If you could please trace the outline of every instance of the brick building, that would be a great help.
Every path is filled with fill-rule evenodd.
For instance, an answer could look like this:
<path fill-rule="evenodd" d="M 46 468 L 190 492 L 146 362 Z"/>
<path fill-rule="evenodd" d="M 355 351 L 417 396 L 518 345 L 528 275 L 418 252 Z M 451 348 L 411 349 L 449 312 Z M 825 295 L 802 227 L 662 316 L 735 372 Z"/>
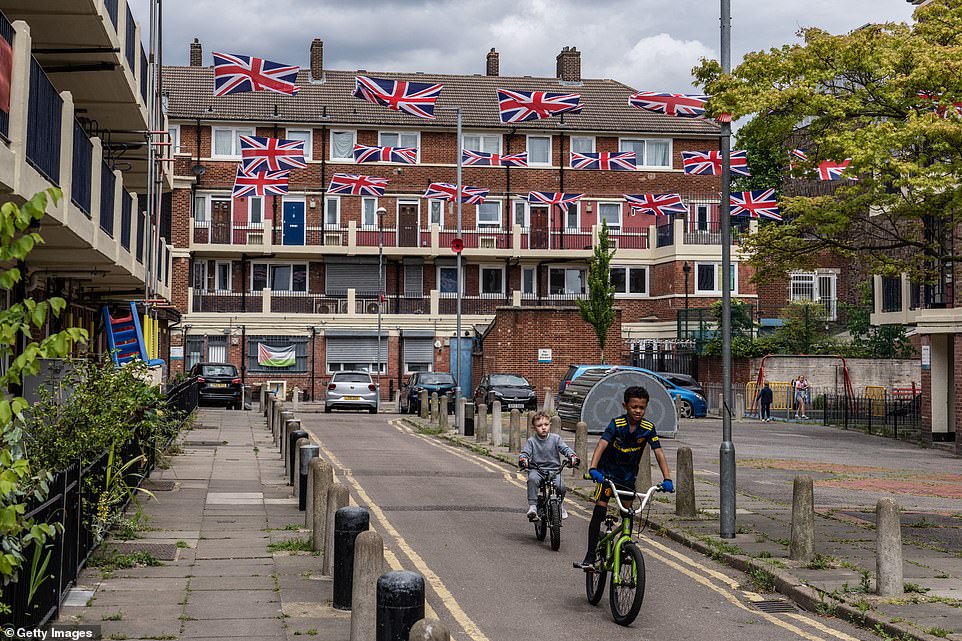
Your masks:
<path fill-rule="evenodd" d="M 421 197 L 430 181 L 455 182 L 459 150 L 528 154 L 529 167 L 464 167 L 462 183 L 491 189 L 484 206 L 463 205 L 462 380 L 477 379 L 484 360 L 471 372 L 472 341 L 493 319 L 497 308 L 569 307 L 586 292 L 587 265 L 603 219 L 617 248 L 612 265 L 621 317 L 619 334 L 609 338 L 614 346 L 625 340 L 675 340 L 679 310 L 705 308 L 720 299 L 719 178 L 683 174 L 682 151 L 718 149 L 718 128 L 711 121 L 660 116 L 628 106 L 626 98 L 636 90 L 615 80 L 582 78 L 580 50 L 566 46 L 557 56 L 557 76 L 553 77 L 500 77 L 498 53 L 492 49 L 479 62 L 485 74 L 461 75 L 325 70 L 321 40 L 311 43 L 309 67 L 298 75 L 299 94 L 293 97 L 265 93 L 212 97 L 213 73 L 195 39 L 188 67 L 165 67 L 164 82 L 176 162 L 172 206 L 172 298 L 185 316 L 181 334 L 174 336 L 174 370 L 201 360 L 229 360 L 241 366 L 246 381 L 283 380 L 317 397 L 325 377 L 342 368 L 381 368 L 385 396 L 411 372 L 424 369 L 453 370 L 458 273 L 450 242 L 457 236 L 454 205 Z M 231 188 L 239 156 L 237 137 L 244 134 L 303 139 L 309 152 L 308 167 L 292 173 L 287 197 L 231 199 Z M 444 84 L 433 120 L 424 120 L 364 102 L 350 95 L 357 74 Z M 499 121 L 497 88 L 572 92 L 582 95 L 583 113 L 512 125 Z M 623 194 L 678 192 L 689 206 L 689 214 L 673 220 L 630 213 Z M 572 170 L 569 152 L 610 152 L 634 149 L 639 159 L 636 172 Z M 391 181 L 380 199 L 330 195 L 325 190 L 335 172 L 380 176 Z M 418 164 L 353 163 L 354 144 L 417 146 Z M 528 191 L 585 193 L 583 200 L 565 210 L 527 203 Z M 296 365 L 280 369 L 259 365 L 257 346 L 295 347 Z M 739 262 L 738 246 L 733 247 L 735 296 L 756 304 L 751 268 Z M 456 141 L 455 105 L 463 109 L 463 143 Z M 385 297 L 379 308 L 379 255 L 382 259 Z M 596 350 L 587 350 L 579 360 L 596 360 Z M 381 354 L 376 328 L 381 310 Z"/>

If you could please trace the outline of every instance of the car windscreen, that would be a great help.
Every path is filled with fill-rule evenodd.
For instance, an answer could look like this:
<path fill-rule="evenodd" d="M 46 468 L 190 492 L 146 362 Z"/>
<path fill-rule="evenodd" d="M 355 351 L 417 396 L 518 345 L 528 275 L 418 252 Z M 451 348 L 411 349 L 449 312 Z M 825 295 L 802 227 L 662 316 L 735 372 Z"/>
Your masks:
<path fill-rule="evenodd" d="M 334 375 L 331 381 L 345 383 L 351 382 L 356 383 L 370 383 L 370 375 L 363 373 L 339 373 Z"/>
<path fill-rule="evenodd" d="M 528 386 L 529 382 L 522 377 L 514 375 L 492 375 L 490 378 L 490 384 L 493 386 Z"/>
<path fill-rule="evenodd" d="M 217 376 L 236 376 L 237 369 L 232 365 L 205 365 L 201 367 L 201 375 L 214 377 Z"/>
<path fill-rule="evenodd" d="M 434 374 L 426 374 L 420 376 L 419 381 L 422 384 L 436 384 L 441 385 L 454 383 L 453 376 L 449 374 L 436 373 Z"/>

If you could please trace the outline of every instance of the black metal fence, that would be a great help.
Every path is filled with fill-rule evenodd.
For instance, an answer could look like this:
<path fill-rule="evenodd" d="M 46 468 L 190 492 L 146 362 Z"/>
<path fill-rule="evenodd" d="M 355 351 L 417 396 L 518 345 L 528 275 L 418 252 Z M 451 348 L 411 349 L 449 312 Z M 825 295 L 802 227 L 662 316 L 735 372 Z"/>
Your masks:
<path fill-rule="evenodd" d="M 0 35 L 12 48 L 13 42 L 13 38 L 14 32 L 11 24 L 4 14 L 0 11 Z M 0 136 L 7 140 L 9 133 L 9 112 L 0 109 Z"/>
<path fill-rule="evenodd" d="M 642 349 L 638 343 L 631 345 L 630 361 L 632 366 L 639 367 L 658 372 L 669 372 L 689 375 L 697 379 L 698 375 L 698 355 L 693 349 L 655 350 Z"/>
<path fill-rule="evenodd" d="M 148 68 L 148 59 L 142 44 L 141 43 L 140 52 L 140 61 L 141 67 L 140 88 L 141 94 L 145 104 L 148 108 L 150 107 L 148 99 L 148 81 L 149 77 Z M 172 156 L 174 150 L 170 149 L 165 155 Z M 160 149 L 168 149 L 163 147 Z"/>
<path fill-rule="evenodd" d="M 30 67 L 30 82 L 27 123 L 26 159 L 39 172 L 54 185 L 59 186 L 60 170 L 62 99 L 57 91 L 35 58 L 31 58 Z"/>
<path fill-rule="evenodd" d="M 142 264 L 144 260 L 144 250 L 146 242 L 146 214 L 143 212 L 138 212 L 136 224 L 136 260 Z"/>
<path fill-rule="evenodd" d="M 101 171 L 101 192 L 99 222 L 100 228 L 113 238 L 114 231 L 114 221 L 115 191 L 116 177 L 110 165 L 103 161 Z"/>
<path fill-rule="evenodd" d="M 120 239 L 122 247 L 129 252 L 130 247 L 131 227 L 131 221 L 133 205 L 133 196 L 124 188 L 121 194 L 121 222 Z"/>
<path fill-rule="evenodd" d="M 857 429 L 873 434 L 909 441 L 921 441 L 921 394 L 906 398 L 888 396 L 877 398 L 861 396 L 849 397 L 842 395 L 824 395 L 816 396 L 813 402 L 813 412 L 821 411 L 823 415 L 823 424 L 843 427 L 845 429 Z"/>
<path fill-rule="evenodd" d="M 136 56 L 137 51 L 136 24 L 132 13 L 128 7 L 126 14 L 126 27 L 125 56 L 132 76 L 135 72 Z"/>
<path fill-rule="evenodd" d="M 118 24 L 118 0 L 104 0 L 104 6 L 116 30 Z"/>
<path fill-rule="evenodd" d="M 89 136 L 80 122 L 75 119 L 74 125 L 72 161 L 72 174 L 71 199 L 74 204 L 90 218 L 92 176 L 93 146 Z"/>

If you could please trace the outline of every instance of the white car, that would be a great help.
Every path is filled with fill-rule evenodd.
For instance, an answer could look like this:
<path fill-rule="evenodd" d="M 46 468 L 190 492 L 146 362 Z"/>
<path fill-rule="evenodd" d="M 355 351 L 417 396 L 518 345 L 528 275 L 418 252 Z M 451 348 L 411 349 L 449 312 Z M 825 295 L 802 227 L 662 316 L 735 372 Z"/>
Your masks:
<path fill-rule="evenodd" d="M 377 387 L 370 374 L 364 371 L 342 371 L 333 374 L 325 390 L 325 412 L 329 413 L 334 409 L 366 409 L 372 414 L 376 414 L 378 410 Z"/>

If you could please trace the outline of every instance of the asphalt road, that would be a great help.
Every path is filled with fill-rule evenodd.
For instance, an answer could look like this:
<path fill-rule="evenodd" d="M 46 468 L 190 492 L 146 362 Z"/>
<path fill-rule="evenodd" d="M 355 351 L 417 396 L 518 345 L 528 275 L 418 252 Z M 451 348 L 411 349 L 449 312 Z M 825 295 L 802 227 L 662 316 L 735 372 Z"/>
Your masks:
<path fill-rule="evenodd" d="M 414 432 L 394 422 L 399 416 L 338 413 L 302 416 L 303 425 L 321 442 L 322 454 L 334 462 L 339 480 L 349 485 L 354 502 L 372 509 L 372 524 L 384 537 L 389 566 L 419 571 L 427 580 L 429 613 L 444 621 L 458 641 L 500 641 L 557 639 L 695 641 L 869 640 L 878 637 L 836 620 L 798 612 L 769 614 L 747 606 L 750 600 L 777 599 L 778 595 L 756 593 L 745 576 L 646 531 L 640 539 L 646 560 L 648 583 L 645 601 L 638 619 L 627 629 L 611 621 L 607 594 L 598 606 L 590 606 L 585 598 L 584 573 L 570 564 L 584 555 L 588 508 L 579 498 L 567 503 L 571 517 L 565 523 L 560 552 L 535 539 L 532 525 L 525 518 L 526 501 L 522 478 L 513 469 Z"/>

